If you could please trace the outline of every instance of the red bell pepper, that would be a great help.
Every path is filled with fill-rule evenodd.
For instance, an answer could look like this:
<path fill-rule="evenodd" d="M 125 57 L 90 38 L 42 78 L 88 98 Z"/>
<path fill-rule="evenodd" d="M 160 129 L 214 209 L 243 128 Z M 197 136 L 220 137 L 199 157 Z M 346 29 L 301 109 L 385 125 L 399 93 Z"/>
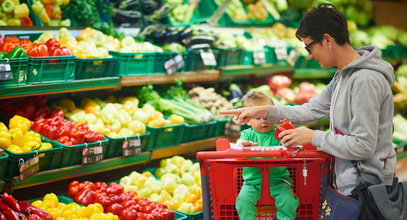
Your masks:
<path fill-rule="evenodd" d="M 105 213 L 111 212 L 112 213 L 116 215 L 120 215 L 121 211 L 123 210 L 123 206 L 122 205 L 118 203 L 113 203 L 115 204 L 112 204 L 106 208 Z"/>
<path fill-rule="evenodd" d="M 18 203 L 21 209 L 21 213 L 22 213 L 26 214 L 31 213 L 32 209 L 33 206 L 32 206 L 30 202 L 26 201 L 19 201 Z"/>
<path fill-rule="evenodd" d="M 20 220 L 20 218 L 19 213 L 11 209 L 9 209 L 5 211 L 5 215 L 8 220 Z"/>
<path fill-rule="evenodd" d="M 4 192 L 1 199 L 2 201 L 3 202 L 7 204 L 11 209 L 17 212 L 20 212 L 21 210 L 20 206 L 19 205 L 13 196 L 9 194 Z"/>
<path fill-rule="evenodd" d="M 76 195 L 74 200 L 79 203 L 86 206 L 93 203 L 95 199 L 95 192 L 88 188 L 85 188 L 77 194 Z"/>
<path fill-rule="evenodd" d="M 21 24 L 23 26 L 33 26 L 33 23 L 30 17 L 28 16 L 20 18 Z"/>
<path fill-rule="evenodd" d="M 3 212 L 9 209 L 11 208 L 5 203 L 1 201 L 0 202 L 0 212 Z"/>
<path fill-rule="evenodd" d="M 79 187 L 79 182 L 77 181 L 73 181 L 69 184 L 68 189 L 68 194 L 67 192 L 68 197 L 73 198 L 75 198 L 76 194 L 77 194 L 82 190 Z"/>
<path fill-rule="evenodd" d="M 32 206 L 31 214 L 34 214 L 39 216 L 41 220 L 53 220 L 53 217 L 47 212 L 34 206 Z"/>
<path fill-rule="evenodd" d="M 51 38 L 44 43 L 47 45 L 48 49 L 52 48 L 53 47 L 59 48 L 60 46 L 60 44 L 58 40 L 54 38 Z"/>
<path fill-rule="evenodd" d="M 132 209 L 125 209 L 121 211 L 119 215 L 119 219 L 122 220 L 130 220 L 137 219 L 139 217 L 139 213 L 136 210 Z"/>
<path fill-rule="evenodd" d="M 40 216 L 36 214 L 31 214 L 33 215 L 28 216 L 27 220 L 41 220 L 41 217 Z"/>
<path fill-rule="evenodd" d="M 0 212 L 0 220 L 7 220 L 7 218 L 3 212 Z"/>
<path fill-rule="evenodd" d="M 33 45 L 32 44 L 31 40 L 27 39 L 21 39 L 19 43 L 19 45 L 23 47 L 23 48 L 27 50 L 29 48 Z"/>
<path fill-rule="evenodd" d="M 0 51 L 2 51 L 6 53 L 8 53 L 12 51 L 15 47 L 19 46 L 18 41 L 17 43 L 15 42 L 9 41 L 5 41 L 0 47 Z"/>
<path fill-rule="evenodd" d="M 4 42 L 8 42 L 19 43 L 20 40 L 19 39 L 17 36 L 7 36 L 4 38 Z"/>
<path fill-rule="evenodd" d="M 39 44 L 34 44 L 32 47 L 27 50 L 27 54 L 28 56 L 37 57 L 45 57 L 49 56 L 48 48 L 46 44 L 42 43 L 37 43 Z"/>
<path fill-rule="evenodd" d="M 286 120 L 282 120 L 280 125 L 276 128 L 276 130 L 274 134 L 275 138 L 279 141 L 281 141 L 281 137 L 280 139 L 279 134 L 283 131 L 291 129 L 294 129 L 295 128 L 290 122 Z"/>
<path fill-rule="evenodd" d="M 111 202 L 110 197 L 105 193 L 100 191 L 95 193 L 95 198 L 94 203 L 98 203 L 101 204 L 104 208 L 105 209 L 109 207 L 110 205 L 111 207 L 112 201 Z M 106 210 L 105 212 L 107 212 Z"/>

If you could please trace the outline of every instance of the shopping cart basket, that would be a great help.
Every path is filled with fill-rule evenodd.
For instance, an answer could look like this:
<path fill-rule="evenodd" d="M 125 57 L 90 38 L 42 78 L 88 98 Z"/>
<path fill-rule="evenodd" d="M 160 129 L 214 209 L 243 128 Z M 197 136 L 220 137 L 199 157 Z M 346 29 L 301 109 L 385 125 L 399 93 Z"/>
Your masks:
<path fill-rule="evenodd" d="M 276 211 L 274 200 L 270 197 L 268 185 L 268 172 L 270 168 L 284 166 L 289 170 L 294 193 L 299 199 L 299 206 L 297 210 L 297 217 L 301 220 L 313 220 L 318 219 L 321 191 L 321 186 L 326 186 L 328 181 L 331 181 L 331 173 L 333 161 L 333 157 L 326 153 L 315 150 L 305 150 L 302 148 L 270 148 L 274 150 L 268 151 L 263 148 L 250 151 L 249 150 L 239 151 L 230 149 L 229 141 L 225 139 L 218 139 L 216 145 L 217 151 L 211 151 L 197 152 L 197 158 L 200 164 L 204 216 L 204 220 L 212 219 L 219 220 L 239 219 L 235 206 L 235 201 L 243 184 L 242 173 L 242 167 L 256 167 L 260 169 L 262 177 L 262 193 L 257 205 L 257 215 L 258 219 L 275 219 Z M 259 160 L 252 157 L 264 157 Z"/>

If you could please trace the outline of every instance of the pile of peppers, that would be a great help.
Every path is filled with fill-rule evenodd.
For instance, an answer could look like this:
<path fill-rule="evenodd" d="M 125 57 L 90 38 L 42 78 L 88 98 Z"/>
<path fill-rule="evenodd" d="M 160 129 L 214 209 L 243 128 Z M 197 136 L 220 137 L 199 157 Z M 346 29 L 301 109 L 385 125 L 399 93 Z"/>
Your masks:
<path fill-rule="evenodd" d="M 0 220 L 18 220 L 22 219 L 31 220 L 53 220 L 52 216 L 47 212 L 34 206 L 30 203 L 26 201 L 18 201 L 11 195 L 7 193 L 3 193 L 0 200 Z"/>
<path fill-rule="evenodd" d="M 173 211 L 167 209 L 166 205 L 160 202 L 154 203 L 146 198 L 139 198 L 136 192 L 130 191 L 124 194 L 124 187 L 117 183 L 113 182 L 108 185 L 103 182 L 94 182 L 87 181 L 80 183 L 78 181 L 74 181 L 69 184 L 67 196 L 73 198 L 75 202 L 86 205 L 97 203 L 101 204 L 104 208 L 105 213 L 112 213 L 119 216 L 120 220 L 136 220 L 140 219 L 159 220 L 173 220 L 175 215 Z"/>

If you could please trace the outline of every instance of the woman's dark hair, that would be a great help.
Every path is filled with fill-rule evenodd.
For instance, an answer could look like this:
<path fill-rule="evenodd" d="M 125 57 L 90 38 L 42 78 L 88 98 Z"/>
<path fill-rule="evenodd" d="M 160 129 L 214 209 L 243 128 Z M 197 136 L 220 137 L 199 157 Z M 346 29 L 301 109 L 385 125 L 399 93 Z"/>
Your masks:
<path fill-rule="evenodd" d="M 340 46 L 346 43 L 350 43 L 347 21 L 343 14 L 336 9 L 334 5 L 327 3 L 322 3 L 316 8 L 314 8 L 303 17 L 298 28 L 296 32 L 296 36 L 300 41 L 303 38 L 309 37 L 317 42 L 321 42 L 324 34 L 326 33 L 332 36 Z"/>

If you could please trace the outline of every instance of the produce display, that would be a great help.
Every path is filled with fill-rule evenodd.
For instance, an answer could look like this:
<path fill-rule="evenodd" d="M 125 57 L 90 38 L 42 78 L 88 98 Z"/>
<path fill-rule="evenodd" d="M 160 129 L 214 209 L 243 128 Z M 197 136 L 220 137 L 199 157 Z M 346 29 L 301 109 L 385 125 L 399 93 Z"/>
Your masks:
<path fill-rule="evenodd" d="M 26 153 L 51 149 L 55 141 L 62 144 L 59 157 L 74 154 L 64 152 L 70 147 L 82 158 L 84 151 L 76 149 L 77 145 L 87 148 L 86 143 L 106 141 L 102 149 L 113 149 L 110 140 L 120 138 L 114 148 L 124 152 L 106 159 L 104 150 L 100 164 L 129 163 L 139 163 L 150 160 L 150 154 L 172 155 L 160 158 L 160 166 L 143 170 L 133 170 L 126 176 L 115 176 L 115 181 L 108 183 L 99 180 L 78 182 L 73 180 L 58 197 L 52 190 L 42 198 L 31 202 L 17 201 L 10 194 L 4 193 L 0 199 L 0 219 L 157 219 L 176 219 L 176 214 L 184 214 L 199 219 L 203 212 L 200 168 L 198 163 L 173 153 L 172 149 L 184 148 L 183 143 L 157 149 L 153 146 L 139 152 L 126 155 L 123 150 L 130 145 L 148 145 L 154 131 L 164 140 L 176 139 L 179 135 L 170 133 L 177 129 L 184 133 L 200 134 L 200 130 L 212 126 L 205 138 L 196 138 L 203 143 L 218 135 L 233 136 L 219 129 L 219 121 L 231 116 L 218 114 L 220 110 L 240 107 L 245 94 L 252 90 L 262 91 L 272 98 L 275 104 L 288 105 L 299 105 L 307 102 L 322 91 L 329 80 L 325 75 L 321 80 L 317 72 L 324 72 L 317 66 L 308 67 L 308 54 L 302 42 L 294 36 L 301 15 L 321 1 L 283 0 L 231 0 L 225 12 L 230 19 L 225 21 L 222 17 L 218 22 L 220 26 L 255 25 L 264 24 L 264 28 L 249 28 L 231 29 L 201 28 L 196 24 L 205 23 L 207 18 L 202 19 L 202 11 L 213 15 L 212 2 L 219 7 L 225 0 L 202 0 L 208 7 L 202 8 L 200 3 L 180 0 L 31 0 L 0 0 L 0 26 L 32 26 L 38 20 L 44 26 L 59 26 L 59 30 L 46 28 L 35 41 L 32 34 L 0 37 L 0 54 L 1 64 L 11 61 L 24 60 L 21 64 L 11 66 L 12 72 L 19 72 L 24 80 L 22 85 L 7 85 L 0 81 L 0 87 L 24 91 L 36 86 L 27 80 L 26 66 L 31 66 L 35 57 L 72 56 L 73 66 L 90 60 L 84 68 L 89 71 L 108 69 L 100 67 L 104 60 L 112 59 L 112 67 L 106 80 L 93 75 L 87 78 L 90 87 L 95 79 L 104 87 L 110 87 L 109 80 L 117 80 L 116 89 L 106 96 L 87 94 L 88 85 L 72 88 L 66 95 L 56 94 L 53 87 L 60 87 L 57 83 L 37 85 L 44 91 L 32 93 L 48 95 L 44 96 L 13 92 L 12 99 L 0 99 L 0 147 L 4 152 L 17 158 L 5 158 L 0 166 L 7 172 L 7 162 L 18 160 Z M 407 67 L 406 60 L 407 30 L 389 25 L 374 25 L 373 7 L 374 2 L 362 0 L 329 0 L 346 14 L 352 44 L 355 48 L 372 43 L 382 50 L 382 56 L 395 66 L 396 82 L 393 87 L 395 107 L 394 128 L 394 146 L 399 154 L 407 145 Z M 265 74 L 224 78 L 215 83 L 199 82 L 183 84 L 179 81 L 162 85 L 148 85 L 138 82 L 138 76 L 152 79 L 149 83 L 156 83 L 155 78 L 169 78 L 173 76 L 145 69 L 165 65 L 159 59 L 171 51 L 181 55 L 185 63 L 196 63 L 209 69 L 219 70 L 220 76 L 228 74 L 229 65 L 206 66 L 203 51 L 211 53 L 217 58 L 222 51 L 226 53 L 221 58 L 236 59 L 237 65 L 251 65 L 227 53 L 236 50 L 242 51 L 243 57 L 256 50 L 277 57 L 271 63 L 256 65 L 261 68 L 284 68 L 295 71 L 292 76 Z M 60 63 L 61 58 L 48 58 L 40 67 L 51 71 L 51 77 L 65 74 L 69 71 L 61 67 L 64 72 L 52 72 Z M 64 168 L 75 169 L 94 171 L 99 164 L 85 164 Z M 281 121 L 275 134 L 277 139 L 280 132 L 294 127 L 287 121 Z M 140 75 L 126 77 L 121 73 L 140 68 Z M 76 76 L 67 83 L 60 83 L 61 88 L 83 81 Z M 222 129 L 233 130 L 233 123 L 224 121 Z M 134 77 L 134 88 L 121 83 Z M 193 74 L 185 66 L 176 74 Z M 140 27 L 140 32 L 136 33 L 123 27 Z M 130 66 L 126 71 L 118 71 L 118 65 Z M 69 26 L 85 27 L 79 31 L 69 30 Z M 127 139 L 141 134 L 146 134 L 144 139 Z M 320 123 L 317 129 L 327 129 L 326 124 Z M 294 75 L 299 67 L 305 74 Z M 306 67 L 296 65 L 303 60 Z M 214 130 L 220 134 L 210 136 Z M 145 63 L 134 68 L 140 61 Z M 139 157 L 148 158 L 138 162 Z"/>
<path fill-rule="evenodd" d="M 31 121 L 26 118 L 16 115 L 10 119 L 8 128 L 4 123 L 0 122 L 0 147 L 4 148 L 13 153 L 25 153 L 35 151 L 47 150 L 52 148 L 52 145 L 50 143 L 42 142 L 40 134 L 36 132 L 29 130 L 32 126 L 31 125 Z"/>
<path fill-rule="evenodd" d="M 10 0 L 5 0 L 1 2 L 0 13 L 0 26 L 33 26 L 33 22 L 29 16 L 29 9 L 27 4 L 25 3 L 20 3 L 20 1 Z"/>
<path fill-rule="evenodd" d="M 173 157 L 161 160 L 160 163 L 160 167 L 155 170 L 155 177 L 153 177 L 151 172 L 147 171 L 141 173 L 134 171 L 127 176 L 120 178 L 120 184 L 124 186 L 124 191 L 129 191 L 133 190 L 137 192 L 139 196 L 149 198 L 151 201 L 165 203 L 169 209 L 180 211 L 184 213 L 191 214 L 202 211 L 202 199 L 200 183 L 201 184 L 199 165 L 198 163 L 194 163 L 190 160 L 186 159 L 181 156 L 173 156 Z"/>
<path fill-rule="evenodd" d="M 74 202 L 67 204 L 60 202 L 58 197 L 53 193 L 49 193 L 44 196 L 42 200 L 36 200 L 31 203 L 32 206 L 42 209 L 49 213 L 53 219 L 65 220 L 66 219 L 79 218 L 85 220 L 94 220 L 98 219 L 109 220 L 119 220 L 119 217 L 110 212 L 104 214 L 104 209 L 102 205 L 98 203 L 92 204 L 85 206 L 81 206 L 77 203 Z"/>
<path fill-rule="evenodd" d="M 106 213 L 112 213 L 116 215 L 121 219 L 125 220 L 136 219 L 158 219 L 162 220 L 169 219 L 174 219 L 174 212 L 167 209 L 165 204 L 158 202 L 153 202 L 145 198 L 138 197 L 136 192 L 132 191 L 124 192 L 124 187 L 121 185 L 113 182 L 108 185 L 103 182 L 95 182 L 95 183 L 87 181 L 80 183 L 77 181 L 72 181 L 68 187 L 68 196 L 78 203 L 89 207 L 89 206 L 93 204 Z"/>
<path fill-rule="evenodd" d="M 7 193 L 3 193 L 1 197 L 0 204 L 0 219 L 13 220 L 25 219 L 30 220 L 52 220 L 53 218 L 48 212 L 44 210 L 32 205 L 27 201 L 18 201 L 11 195 Z"/>

